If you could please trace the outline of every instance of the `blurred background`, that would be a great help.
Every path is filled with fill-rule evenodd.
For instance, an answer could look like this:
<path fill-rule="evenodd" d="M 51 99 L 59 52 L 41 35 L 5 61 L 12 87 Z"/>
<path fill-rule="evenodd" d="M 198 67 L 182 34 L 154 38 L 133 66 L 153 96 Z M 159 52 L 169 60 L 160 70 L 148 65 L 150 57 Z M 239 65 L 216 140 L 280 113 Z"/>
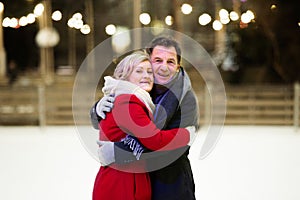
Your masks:
<path fill-rule="evenodd" d="M 89 120 L 89 109 L 101 95 L 101 77 L 97 89 L 92 85 L 79 91 L 79 103 L 74 105 L 74 97 L 76 77 L 84 60 L 93 48 L 122 31 L 146 27 L 167 28 L 187 35 L 204 47 L 216 65 L 221 77 L 218 81 L 207 83 L 202 77 L 210 78 L 210 68 L 202 74 L 187 62 L 182 63 L 189 75 L 198 98 L 201 128 L 189 155 L 195 179 L 197 199 L 216 200 L 222 199 L 227 200 L 253 199 L 258 200 L 300 200 L 299 186 L 300 174 L 300 136 L 299 132 L 300 66 L 300 7 L 299 0 L 104 0 L 0 0 L 0 189 L 0 199 L 12 200 L 69 199 L 87 200 L 91 198 L 94 180 L 100 164 L 88 154 L 88 148 L 78 134 L 80 127 L 97 149 L 95 139 L 99 133 L 91 127 Z M 205 159 L 200 159 L 200 150 L 208 135 L 212 136 L 216 145 Z M 137 36 L 112 45 L 118 54 L 122 54 L 133 43 L 139 43 Z M 220 130 L 210 129 L 212 123 L 225 124 Z M 86 76 L 80 81 L 88 86 L 92 77 Z M 210 93 L 225 87 L 226 101 L 222 93 Z M 111 74 L 114 68 L 107 68 L 104 74 Z M 154 31 L 150 33 L 152 37 L 162 33 Z"/>
<path fill-rule="evenodd" d="M 1 21 L 0 34 L 0 87 L 1 91 L 0 120 L 1 125 L 28 124 L 68 124 L 73 124 L 71 103 L 72 93 L 72 88 L 77 71 L 88 54 L 95 47 L 103 41 L 122 31 L 135 28 L 150 27 L 166 28 L 181 32 L 192 38 L 204 47 L 216 64 L 225 85 L 227 100 L 227 114 L 225 124 L 264 124 L 297 125 L 299 121 L 299 96 L 300 62 L 299 56 L 300 48 L 300 3 L 296 0 L 267 0 L 263 1 L 253 0 L 133 0 L 118 1 L 114 0 L 21 0 L 15 1 L 1 0 L 0 7 L 0 17 Z M 204 113 L 200 123 L 207 123 L 210 102 L 205 97 L 206 86 L 200 74 L 186 63 L 186 69 L 190 75 L 196 92 L 199 96 L 199 106 Z M 28 116 L 21 121 L 17 118 L 21 116 Z M 102 95 L 96 97 L 89 100 L 90 103 Z M 81 123 L 86 124 L 88 120 L 83 119 Z M 161 33 L 153 32 L 153 37 Z M 82 109 L 88 109 L 90 104 Z M 130 43 L 137 42 L 132 39 Z"/>

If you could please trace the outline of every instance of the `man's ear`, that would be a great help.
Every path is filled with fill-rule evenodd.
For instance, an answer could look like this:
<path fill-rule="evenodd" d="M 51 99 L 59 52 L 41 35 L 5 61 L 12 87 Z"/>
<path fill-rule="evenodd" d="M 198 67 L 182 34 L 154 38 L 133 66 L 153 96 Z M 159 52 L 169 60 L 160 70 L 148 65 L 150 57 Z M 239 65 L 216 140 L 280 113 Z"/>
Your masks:
<path fill-rule="evenodd" d="M 176 72 L 179 72 L 180 70 L 180 63 L 179 65 L 178 63 Z"/>

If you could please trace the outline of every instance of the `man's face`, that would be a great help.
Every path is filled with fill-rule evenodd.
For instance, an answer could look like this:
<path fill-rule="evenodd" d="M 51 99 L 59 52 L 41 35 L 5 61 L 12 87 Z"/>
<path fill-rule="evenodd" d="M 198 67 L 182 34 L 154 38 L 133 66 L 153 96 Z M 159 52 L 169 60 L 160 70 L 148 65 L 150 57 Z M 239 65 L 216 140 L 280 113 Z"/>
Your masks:
<path fill-rule="evenodd" d="M 154 74 L 155 82 L 155 83 L 162 84 L 166 84 L 176 73 L 179 67 L 179 65 L 177 59 L 177 55 L 175 47 L 174 47 L 155 46 L 153 50 L 151 56 L 151 62 Z"/>

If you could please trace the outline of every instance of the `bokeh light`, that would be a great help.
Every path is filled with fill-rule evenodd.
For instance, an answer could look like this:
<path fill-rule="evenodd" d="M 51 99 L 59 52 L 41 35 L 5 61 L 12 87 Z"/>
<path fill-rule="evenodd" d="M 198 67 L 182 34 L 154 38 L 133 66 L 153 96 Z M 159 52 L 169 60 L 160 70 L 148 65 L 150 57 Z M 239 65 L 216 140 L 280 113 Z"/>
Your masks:
<path fill-rule="evenodd" d="M 173 23 L 173 17 L 171 15 L 167 15 L 169 16 L 166 16 L 165 21 L 165 23 L 169 26 L 171 26 Z"/>
<path fill-rule="evenodd" d="M 57 10 L 53 12 L 52 15 L 52 19 L 55 21 L 60 21 L 62 19 L 62 15 L 61 11 Z"/>
<path fill-rule="evenodd" d="M 181 6 L 181 10 L 183 14 L 187 15 L 191 13 L 193 9 L 191 5 L 186 3 Z"/>
<path fill-rule="evenodd" d="M 206 13 L 202 14 L 201 16 L 199 16 L 198 20 L 199 24 L 204 26 L 210 23 L 212 19 L 210 15 Z"/>
<path fill-rule="evenodd" d="M 151 18 L 149 14 L 147 13 L 143 13 L 139 15 L 139 20 L 143 25 L 147 25 L 150 24 L 151 20 Z"/>
<path fill-rule="evenodd" d="M 35 22 L 36 20 L 35 15 L 33 13 L 29 13 L 27 16 L 28 23 L 31 24 Z"/>
<path fill-rule="evenodd" d="M 86 24 L 82 26 L 80 30 L 81 33 L 87 35 L 85 34 L 89 34 L 91 31 L 91 29 L 89 25 L 87 24 Z"/>
<path fill-rule="evenodd" d="M 233 11 L 231 11 L 229 15 L 230 19 L 233 21 L 237 21 L 239 18 L 239 16 L 237 12 Z"/>
<path fill-rule="evenodd" d="M 218 20 L 216 20 L 214 21 L 212 26 L 214 30 L 219 31 L 223 28 L 223 27 L 222 23 Z"/>
<path fill-rule="evenodd" d="M 0 3 L 0 12 L 3 12 L 4 8 L 4 5 L 1 1 Z"/>
<path fill-rule="evenodd" d="M 34 9 L 34 14 L 37 16 L 41 16 L 44 10 L 44 5 L 41 3 L 40 3 L 36 5 Z"/>
<path fill-rule="evenodd" d="M 110 35 L 114 35 L 116 32 L 116 26 L 112 24 L 110 24 L 106 26 L 105 29 L 106 34 Z"/>
<path fill-rule="evenodd" d="M 26 26 L 28 24 L 28 20 L 27 17 L 23 16 L 19 19 L 19 25 L 22 26 Z"/>
<path fill-rule="evenodd" d="M 241 21 L 246 24 L 250 23 L 255 17 L 254 18 L 254 13 L 251 11 L 249 10 L 241 15 Z"/>

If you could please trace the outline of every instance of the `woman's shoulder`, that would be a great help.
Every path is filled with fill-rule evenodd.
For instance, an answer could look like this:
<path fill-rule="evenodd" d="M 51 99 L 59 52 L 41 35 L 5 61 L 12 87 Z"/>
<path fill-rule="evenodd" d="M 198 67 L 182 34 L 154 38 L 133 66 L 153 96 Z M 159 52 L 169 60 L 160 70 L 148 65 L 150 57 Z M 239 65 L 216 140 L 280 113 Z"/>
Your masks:
<path fill-rule="evenodd" d="M 123 94 L 116 96 L 114 104 L 114 108 L 116 109 L 112 109 L 116 112 L 123 112 L 121 111 L 127 112 L 128 109 L 132 111 L 133 112 L 138 112 L 138 110 L 148 110 L 146 104 L 141 101 L 136 95 L 132 94 Z"/>
<path fill-rule="evenodd" d="M 132 94 L 121 94 L 117 96 L 116 95 L 115 102 L 116 103 L 128 103 L 133 102 L 140 103 L 144 104 L 141 101 L 136 95 Z"/>

